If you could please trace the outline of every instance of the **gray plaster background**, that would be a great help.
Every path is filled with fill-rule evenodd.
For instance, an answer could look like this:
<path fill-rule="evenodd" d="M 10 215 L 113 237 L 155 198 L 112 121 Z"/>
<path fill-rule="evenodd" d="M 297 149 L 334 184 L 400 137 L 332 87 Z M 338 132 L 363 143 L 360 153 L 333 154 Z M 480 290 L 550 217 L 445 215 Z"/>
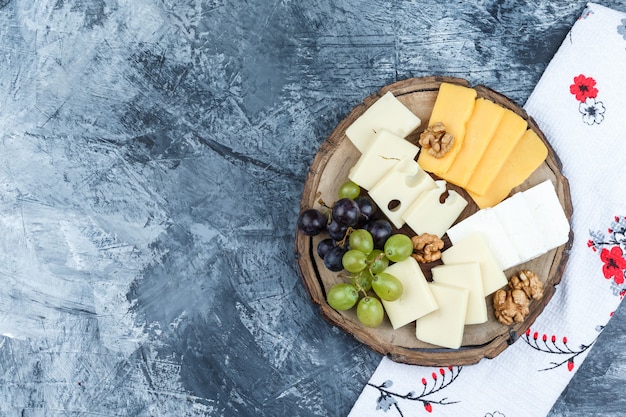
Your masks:
<path fill-rule="evenodd" d="M 321 142 L 352 107 L 387 83 L 414 76 L 448 74 L 491 86 L 523 104 L 568 30 L 585 7 L 585 1 L 511 0 L 449 1 L 275 0 L 0 0 L 0 334 L 0 416 L 345 416 L 381 358 L 323 320 L 311 304 L 298 275 L 293 257 L 293 239 L 301 189 L 309 166 Z M 621 307 L 554 408 L 550 416 L 617 416 L 625 407 L 626 307 Z M 598 1 L 625 11 L 625 1 Z"/>

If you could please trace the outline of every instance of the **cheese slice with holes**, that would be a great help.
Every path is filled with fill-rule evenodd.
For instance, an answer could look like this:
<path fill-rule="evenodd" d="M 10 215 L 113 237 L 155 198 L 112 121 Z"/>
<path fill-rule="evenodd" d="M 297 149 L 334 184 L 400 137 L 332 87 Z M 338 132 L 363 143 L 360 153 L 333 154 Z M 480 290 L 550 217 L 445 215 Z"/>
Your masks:
<path fill-rule="evenodd" d="M 494 292 L 508 283 L 506 276 L 498 263 L 481 233 L 473 233 L 450 247 L 450 248 L 442 252 L 442 260 L 444 264 L 456 264 L 472 262 L 478 262 L 481 269 L 481 275 L 483 282 L 483 288 L 486 296 Z"/>
<path fill-rule="evenodd" d="M 361 153 L 365 152 L 366 150 L 373 141 L 374 135 L 384 129 L 400 137 L 404 138 L 414 130 L 421 124 L 421 120 L 414 114 L 390 92 L 387 92 L 373 104 L 347 128 L 345 134 Z"/>
<path fill-rule="evenodd" d="M 436 158 L 424 150 L 420 151 L 418 162 L 422 168 L 429 172 L 440 174 L 446 172 L 450 167 L 463 145 L 466 129 L 466 123 L 469 119 L 473 111 L 476 97 L 476 90 L 466 87 L 454 84 L 446 83 L 441 83 L 429 122 L 429 126 L 439 122 L 443 123 L 447 131 L 453 135 L 454 139 L 453 145 L 449 151 L 440 158 Z"/>
<path fill-rule="evenodd" d="M 387 314 L 394 329 L 399 328 L 437 309 L 438 306 L 429 288 L 428 283 L 417 262 L 413 257 L 408 257 L 406 260 L 395 263 L 386 268 L 384 272 L 392 275 L 398 279 L 403 284 L 403 292 L 400 298 L 394 301 L 389 301 L 381 300 Z"/>
<path fill-rule="evenodd" d="M 437 310 L 422 317 L 416 320 L 416 337 L 421 341 L 435 345 L 453 349 L 457 349 L 461 346 L 464 332 L 464 326 L 469 294 L 469 290 L 465 288 L 455 287 L 437 283 L 429 283 L 430 289 L 439 307 Z"/>
<path fill-rule="evenodd" d="M 442 237 L 459 216 L 468 203 L 460 194 L 453 190 L 448 190 L 448 195 L 443 204 L 440 200 L 446 191 L 446 183 L 443 179 L 435 182 L 437 188 L 423 192 L 417 198 L 402 215 L 405 222 L 417 235 L 428 233 Z"/>
<path fill-rule="evenodd" d="M 372 142 L 349 172 L 348 178 L 365 190 L 371 189 L 391 168 L 401 160 L 408 157 L 412 159 L 417 155 L 419 148 L 410 142 L 386 130 L 382 130 L 374 135 Z"/>
<path fill-rule="evenodd" d="M 375 201 L 379 208 L 398 229 L 404 225 L 404 221 L 402 215 L 418 196 L 425 191 L 437 188 L 434 180 L 423 170 L 419 166 L 412 158 L 406 158 L 399 162 L 374 185 L 369 192 L 370 197 Z"/>
<path fill-rule="evenodd" d="M 454 265 L 440 265 L 431 269 L 434 283 L 437 283 L 469 289 L 466 314 L 464 323 L 468 325 L 485 323 L 488 318 L 487 311 L 487 307 L 480 270 L 480 265 L 477 262 Z"/>

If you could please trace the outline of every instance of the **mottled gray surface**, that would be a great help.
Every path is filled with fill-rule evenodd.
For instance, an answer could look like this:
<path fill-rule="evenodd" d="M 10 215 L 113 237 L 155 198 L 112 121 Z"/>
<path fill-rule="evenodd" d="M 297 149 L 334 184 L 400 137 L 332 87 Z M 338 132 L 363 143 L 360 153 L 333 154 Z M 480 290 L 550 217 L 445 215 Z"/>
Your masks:
<path fill-rule="evenodd" d="M 353 106 L 385 84 L 417 75 L 449 74 L 494 87 L 522 104 L 586 2 L 485 0 L 475 2 L 324 0 L 299 1 L 233 0 L 0 0 L 0 278 L 0 416 L 345 416 L 381 358 L 323 320 L 310 302 L 293 263 L 293 239 L 301 189 L 309 166 L 321 142 Z M 625 306 L 618 311 L 550 415 L 617 416 L 625 409 L 626 365 Z M 625 1 L 599 1 L 626 11 Z"/>

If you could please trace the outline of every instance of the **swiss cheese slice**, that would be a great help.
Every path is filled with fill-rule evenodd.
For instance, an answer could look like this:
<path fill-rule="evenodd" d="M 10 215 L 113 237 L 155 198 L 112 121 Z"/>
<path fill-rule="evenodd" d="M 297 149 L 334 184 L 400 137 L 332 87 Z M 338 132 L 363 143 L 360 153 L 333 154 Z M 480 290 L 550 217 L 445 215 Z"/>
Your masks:
<path fill-rule="evenodd" d="M 362 154 L 366 150 L 373 140 L 375 134 L 384 129 L 400 137 L 404 138 L 421 124 L 420 119 L 398 100 L 391 92 L 387 92 L 373 104 L 347 128 L 345 134 Z"/>
<path fill-rule="evenodd" d="M 369 190 L 396 164 L 401 160 L 408 157 L 412 159 L 417 155 L 419 148 L 410 142 L 386 130 L 382 130 L 374 135 L 372 142 L 349 172 L 348 178 L 365 190 Z"/>
<path fill-rule="evenodd" d="M 429 122 L 429 126 L 439 122 L 443 123 L 447 131 L 453 135 L 454 139 L 453 147 L 441 158 L 437 158 L 431 155 L 425 150 L 421 150 L 417 161 L 424 170 L 438 174 L 442 173 L 447 171 L 453 162 L 463 145 L 466 129 L 466 123 L 472 114 L 475 105 L 476 97 L 476 90 L 470 88 L 448 83 L 441 83 L 439 90 L 431 115 Z"/>
<path fill-rule="evenodd" d="M 399 328 L 437 309 L 438 306 L 428 284 L 428 283 L 417 262 L 413 257 L 408 257 L 406 260 L 395 263 L 386 268 L 384 272 L 394 276 L 403 284 L 403 292 L 400 298 L 394 301 L 389 301 L 381 300 L 387 314 L 394 329 Z"/>
<path fill-rule="evenodd" d="M 374 200 L 379 208 L 398 229 L 404 225 L 402 215 L 422 192 L 436 188 L 435 181 L 411 158 L 406 158 L 399 162 L 374 185 L 369 192 L 370 197 Z"/>
<path fill-rule="evenodd" d="M 418 235 L 425 233 L 436 235 L 442 237 L 459 216 L 468 203 L 460 194 L 453 190 L 449 190 L 447 197 L 442 204 L 441 197 L 446 191 L 446 183 L 443 179 L 435 182 L 438 188 L 426 191 L 420 194 L 405 212 L 402 216 L 407 225 Z"/>
<path fill-rule="evenodd" d="M 464 325 L 469 293 L 468 289 L 436 283 L 430 283 L 429 287 L 439 307 L 438 309 L 416 320 L 416 337 L 421 341 L 435 345 L 453 349 L 457 349 L 461 346 L 464 332 Z"/>
<path fill-rule="evenodd" d="M 508 157 L 513 151 L 518 142 L 520 141 L 527 128 L 527 122 L 518 115 L 506 108 L 505 111 L 493 137 L 481 158 L 465 188 L 470 192 L 476 195 L 482 195 L 492 188 L 492 184 L 500 172 Z"/>
<path fill-rule="evenodd" d="M 471 176 L 487 148 L 503 116 L 505 111 L 504 107 L 484 98 L 477 98 L 472 115 L 466 125 L 466 133 L 461 147 L 452 164 L 448 170 L 440 175 L 443 179 L 458 186 L 465 187 L 469 181 Z"/>
<path fill-rule="evenodd" d="M 480 270 L 480 265 L 475 262 L 473 263 L 451 265 L 440 265 L 431 269 L 434 283 L 436 283 L 459 287 L 468 289 L 469 293 L 466 314 L 464 323 L 469 325 L 485 323 L 488 319 L 487 311 L 487 307 Z"/>
<path fill-rule="evenodd" d="M 510 194 L 511 190 L 524 182 L 545 160 L 548 154 L 548 150 L 545 144 L 533 130 L 528 128 L 517 143 L 513 150 L 504 160 L 496 177 L 493 178 L 487 190 L 482 194 L 477 194 L 470 190 L 468 192 L 472 198 L 480 208 L 491 207 L 497 204 L 503 200 Z"/>

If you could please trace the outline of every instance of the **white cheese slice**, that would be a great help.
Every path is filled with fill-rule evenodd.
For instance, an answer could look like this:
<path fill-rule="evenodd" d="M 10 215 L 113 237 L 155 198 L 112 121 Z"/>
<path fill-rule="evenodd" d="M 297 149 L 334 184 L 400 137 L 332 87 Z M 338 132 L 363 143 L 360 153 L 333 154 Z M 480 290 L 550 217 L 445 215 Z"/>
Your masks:
<path fill-rule="evenodd" d="M 469 293 L 468 289 L 430 282 L 429 287 L 439 307 L 439 309 L 420 318 L 416 322 L 416 337 L 421 341 L 435 345 L 453 349 L 461 347 L 464 330 L 465 317 Z"/>
<path fill-rule="evenodd" d="M 553 184 L 549 179 L 521 193 L 535 220 L 538 225 L 546 249 L 551 250 L 567 242 L 569 238 L 570 226 Z"/>
<path fill-rule="evenodd" d="M 375 201 L 379 208 L 397 228 L 403 227 L 404 222 L 402 215 L 406 210 L 422 192 L 436 188 L 435 181 L 411 158 L 405 158 L 392 167 L 370 190 L 369 195 Z"/>
<path fill-rule="evenodd" d="M 544 241 L 533 213 L 530 209 L 526 201 L 519 192 L 510 197 L 493 207 L 493 212 L 495 215 L 519 256 L 522 263 L 535 258 L 546 252 Z"/>
<path fill-rule="evenodd" d="M 369 190 L 395 165 L 401 160 L 405 158 L 413 158 L 417 155 L 419 148 L 407 140 L 385 130 L 382 130 L 374 135 L 372 143 L 360 157 L 348 174 L 348 178 L 365 190 Z"/>
<path fill-rule="evenodd" d="M 382 300 L 383 305 L 393 327 L 395 329 L 399 328 L 437 309 L 438 307 L 434 297 L 431 292 L 428 283 L 417 262 L 414 258 L 410 257 L 403 261 L 395 263 L 386 268 L 385 272 L 394 276 L 403 284 L 403 292 L 400 298 L 393 302 Z"/>
<path fill-rule="evenodd" d="M 442 260 L 444 264 L 454 264 L 478 262 L 480 266 L 483 283 L 484 295 L 486 296 L 494 292 L 508 283 L 506 276 L 498 263 L 481 233 L 473 233 L 455 244 L 448 249 L 442 252 Z"/>
<path fill-rule="evenodd" d="M 431 269 L 434 283 L 436 283 L 459 287 L 468 289 L 469 293 L 465 321 L 467 325 L 484 323 L 488 320 L 487 307 L 480 270 L 480 265 L 476 262 L 470 263 L 451 265 L 440 265 Z"/>
<path fill-rule="evenodd" d="M 421 120 L 414 114 L 390 92 L 387 92 L 373 104 L 347 128 L 345 134 L 360 152 L 364 153 L 373 140 L 374 134 L 384 129 L 400 137 L 404 138 L 421 124 Z"/>
<path fill-rule="evenodd" d="M 517 250 L 513 247 L 512 243 L 494 214 L 491 208 L 487 208 L 478 211 L 451 227 L 447 232 L 449 238 L 453 245 L 470 235 L 479 232 L 484 236 L 492 253 L 500 265 L 501 270 L 505 270 L 521 263 Z"/>
<path fill-rule="evenodd" d="M 463 197 L 453 190 L 449 190 L 448 195 L 443 203 L 440 202 L 440 197 L 446 190 L 446 181 L 440 180 L 435 182 L 437 187 L 436 189 L 426 191 L 419 195 L 402 216 L 407 225 L 418 235 L 425 233 L 436 235 L 442 237 L 459 216 L 468 203 Z"/>

